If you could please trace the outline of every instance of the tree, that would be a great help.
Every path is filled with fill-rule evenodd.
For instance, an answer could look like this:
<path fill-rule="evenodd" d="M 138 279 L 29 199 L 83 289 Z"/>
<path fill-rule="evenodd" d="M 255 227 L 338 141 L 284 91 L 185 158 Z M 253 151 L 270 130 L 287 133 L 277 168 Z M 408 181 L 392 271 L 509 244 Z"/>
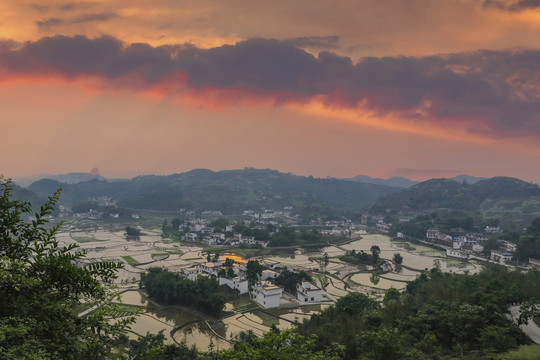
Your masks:
<path fill-rule="evenodd" d="M 299 272 L 290 271 L 286 268 L 284 268 L 278 277 L 274 280 L 274 284 L 283 286 L 285 291 L 291 293 L 295 293 L 297 284 L 298 284 L 302 281 L 312 281 L 312 277 L 303 270 Z"/>
<path fill-rule="evenodd" d="M 259 278 L 262 274 L 262 266 L 258 261 L 254 260 L 249 260 L 246 267 L 246 277 L 250 286 L 252 286 L 257 282 Z"/>
<path fill-rule="evenodd" d="M 400 292 L 395 288 L 394 287 L 390 287 L 385 293 L 383 300 L 383 304 L 387 304 L 391 301 L 399 301 L 400 299 Z"/>
<path fill-rule="evenodd" d="M 356 292 L 352 292 L 338 299 L 335 305 L 336 310 L 340 313 L 345 313 L 350 315 L 357 314 L 363 314 L 376 309 L 378 305 L 377 301 L 371 298 L 364 294 Z"/>
<path fill-rule="evenodd" d="M 379 247 L 380 246 L 374 245 L 372 246 L 371 246 L 370 250 L 372 254 L 373 258 L 373 262 L 374 264 L 377 263 L 378 259 L 379 259 L 379 255 L 381 251 Z"/>
<path fill-rule="evenodd" d="M 234 260 L 230 258 L 226 258 L 224 262 L 224 266 L 227 267 L 232 267 L 234 264 Z"/>
<path fill-rule="evenodd" d="M 234 348 L 224 351 L 220 354 L 220 358 L 224 360 L 232 359 L 237 360 L 266 360 L 273 359 L 322 360 L 335 360 L 342 359 L 344 347 L 334 343 L 321 351 L 318 345 L 316 336 L 306 337 L 296 334 L 292 328 L 284 331 L 278 332 L 271 331 L 267 333 L 261 338 L 252 337 L 247 341 L 238 341 L 234 343 Z"/>
<path fill-rule="evenodd" d="M 232 278 L 235 277 L 236 273 L 235 275 L 233 268 L 232 267 L 228 267 L 227 270 L 226 276 L 227 274 L 227 276 Z"/>
<path fill-rule="evenodd" d="M 163 223 L 162 224 L 162 233 L 164 234 L 168 233 L 169 229 L 168 228 L 168 223 L 167 219 L 164 219 Z"/>
<path fill-rule="evenodd" d="M 397 264 L 402 264 L 403 260 L 403 258 L 401 254 L 399 253 L 395 253 L 393 257 L 393 261 Z"/>
<path fill-rule="evenodd" d="M 172 230 L 175 231 L 179 231 L 180 224 L 181 225 L 184 223 L 183 219 L 176 217 L 178 218 L 174 218 L 171 222 Z"/>
<path fill-rule="evenodd" d="M 134 227 L 128 226 L 125 229 L 127 236 L 132 237 L 139 238 L 141 234 L 141 230 L 138 229 Z"/>
<path fill-rule="evenodd" d="M 111 300 L 118 301 L 119 296 L 114 289 L 102 284 L 111 282 L 116 278 L 118 269 L 122 268 L 121 263 L 103 262 L 78 267 L 86 252 L 78 250 L 77 243 L 62 247 L 56 239 L 60 224 L 47 228 L 46 216 L 52 213 L 60 195 L 60 190 L 53 194 L 28 223 L 23 218 L 23 214 L 30 214 L 31 204 L 11 199 L 11 181 L 0 178 L 1 185 L 0 198 L 0 354 L 8 358 L 45 359 L 106 359 L 111 351 L 111 342 L 118 337 L 133 319 L 117 320 L 113 313 L 118 310 Z M 84 302 L 96 309 L 85 317 L 79 316 L 75 309 Z"/>
<path fill-rule="evenodd" d="M 324 255 L 316 260 L 319 262 L 320 271 L 322 272 L 326 272 L 326 267 L 328 266 L 329 262 L 329 258 L 328 253 L 324 253 Z"/>

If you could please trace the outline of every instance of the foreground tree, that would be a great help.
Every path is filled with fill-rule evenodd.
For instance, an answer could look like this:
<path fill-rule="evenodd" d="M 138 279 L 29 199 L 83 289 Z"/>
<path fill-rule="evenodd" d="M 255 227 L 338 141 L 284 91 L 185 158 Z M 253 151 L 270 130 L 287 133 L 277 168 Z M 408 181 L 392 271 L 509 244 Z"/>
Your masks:
<path fill-rule="evenodd" d="M 334 343 L 322 350 L 317 349 L 317 336 L 306 337 L 297 334 L 291 329 L 280 332 L 270 331 L 261 338 L 252 338 L 248 341 L 243 341 L 235 342 L 233 349 L 223 351 L 218 358 L 225 360 L 280 360 L 284 359 L 307 360 L 335 360 L 342 359 L 343 350 L 343 346 Z"/>
<path fill-rule="evenodd" d="M 105 262 L 82 266 L 76 265 L 86 254 L 78 249 L 78 245 L 61 246 L 55 237 L 60 225 L 48 229 L 45 217 L 51 213 L 59 198 L 59 191 L 50 197 L 30 222 L 22 219 L 31 213 L 31 204 L 11 199 L 11 181 L 0 177 L 0 355 L 6 359 L 99 359 L 109 357 L 113 342 L 133 319 L 117 320 L 111 316 L 117 307 L 111 302 L 119 297 L 113 289 L 102 284 L 112 282 L 122 264 Z M 79 316 L 76 310 L 83 306 L 94 309 L 86 316 Z"/>

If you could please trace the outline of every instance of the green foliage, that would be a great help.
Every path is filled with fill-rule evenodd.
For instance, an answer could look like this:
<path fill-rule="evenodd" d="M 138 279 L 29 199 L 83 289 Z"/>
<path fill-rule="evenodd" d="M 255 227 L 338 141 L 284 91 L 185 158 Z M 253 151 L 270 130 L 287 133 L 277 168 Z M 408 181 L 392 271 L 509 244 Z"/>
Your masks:
<path fill-rule="evenodd" d="M 335 360 L 342 359 L 343 347 L 336 344 L 332 344 L 324 349 L 320 350 L 317 345 L 317 337 L 304 337 L 290 329 L 280 332 L 269 331 L 263 338 L 251 338 L 247 341 L 235 342 L 234 348 L 223 352 L 219 355 L 219 359 L 228 360 L 329 360 Z"/>
<path fill-rule="evenodd" d="M 298 272 L 291 271 L 284 267 L 279 276 L 274 280 L 274 284 L 283 286 L 285 291 L 295 295 L 296 291 L 296 285 L 303 281 L 308 281 L 312 282 L 313 281 L 310 275 L 303 270 Z"/>
<path fill-rule="evenodd" d="M 540 359 L 540 345 L 521 345 L 517 350 L 501 354 L 495 357 L 498 360 L 536 360 Z"/>
<path fill-rule="evenodd" d="M 221 218 L 219 219 L 217 219 L 210 222 L 210 227 L 212 227 L 213 228 L 215 232 L 225 232 L 227 226 L 231 224 L 231 222 L 229 219 Z"/>
<path fill-rule="evenodd" d="M 449 221 L 439 225 L 445 228 L 458 227 L 471 231 L 475 219 L 473 214 L 477 212 L 490 219 L 483 226 L 496 223 L 495 216 L 507 223 L 515 220 L 519 222 L 530 221 L 530 216 L 539 213 L 538 204 L 540 200 L 540 188 L 536 185 L 518 179 L 506 177 L 494 177 L 494 178 L 482 180 L 474 184 L 460 183 L 450 179 L 432 179 L 403 190 L 381 197 L 370 206 L 370 213 L 387 214 L 387 213 L 416 214 L 429 210 L 450 209 L 462 212 L 469 215 L 448 218 Z M 400 231 L 419 240 L 421 234 L 415 234 L 410 224 L 399 224 Z"/>
<path fill-rule="evenodd" d="M 127 236 L 139 238 L 141 234 L 141 230 L 137 228 L 129 226 L 128 225 L 125 229 Z"/>
<path fill-rule="evenodd" d="M 226 296 L 221 290 L 216 279 L 199 276 L 197 281 L 192 281 L 162 268 L 152 267 L 146 271 L 148 272 L 141 275 L 141 283 L 151 298 L 162 304 L 173 305 L 181 305 L 195 308 L 210 315 L 216 316 L 220 316 L 226 301 Z"/>
<path fill-rule="evenodd" d="M 339 298 L 335 304 L 336 311 L 339 313 L 345 313 L 349 315 L 354 315 L 363 314 L 372 311 L 378 307 L 377 302 L 373 299 L 364 294 L 360 293 L 353 292 L 346 295 L 346 296 Z"/>
<path fill-rule="evenodd" d="M 303 245 L 318 244 L 326 242 L 328 238 L 325 238 L 319 231 L 315 229 L 309 230 L 304 229 L 300 231 L 296 231 L 292 228 L 288 227 L 282 227 L 279 232 L 271 237 L 269 243 L 269 247 L 278 247 L 296 245 Z"/>
<path fill-rule="evenodd" d="M 399 253 L 394 253 L 393 260 L 395 263 L 399 265 L 402 264 L 403 260 L 403 258 L 401 254 Z"/>
<path fill-rule="evenodd" d="M 2 179 L 0 201 L 0 351 L 3 358 L 20 359 L 106 359 L 111 351 L 111 341 L 117 338 L 133 319 L 118 320 L 114 318 L 115 306 L 111 301 L 118 298 L 118 294 L 102 283 L 111 283 L 122 264 L 106 262 L 83 266 L 75 265 L 84 258 L 85 252 L 78 250 L 78 245 L 61 246 L 55 237 L 60 225 L 47 228 L 46 216 L 51 213 L 59 197 L 59 190 L 42 206 L 30 222 L 24 222 L 23 217 L 29 216 L 30 204 L 11 199 L 11 183 Z M 78 316 L 72 309 L 84 303 L 95 306 L 95 311 L 85 317 Z"/>
<path fill-rule="evenodd" d="M 205 354 L 198 352 L 194 345 L 190 347 L 183 343 L 172 345 L 174 344 L 164 345 L 165 337 L 162 330 L 157 334 L 148 333 L 136 340 L 126 340 L 122 345 L 127 348 L 126 353 L 128 360 L 187 360 L 206 359 Z"/>
<path fill-rule="evenodd" d="M 392 287 L 390 287 L 390 288 L 386 290 L 383 300 L 383 304 L 387 305 L 390 301 L 392 301 L 399 302 L 401 294 L 400 293 L 396 288 Z"/>
<path fill-rule="evenodd" d="M 534 303 L 540 293 L 540 272 L 532 270 L 527 272 L 511 271 L 501 266 L 487 266 L 479 273 L 474 275 L 442 273 L 435 268 L 408 284 L 406 292 L 401 294 L 395 289 L 389 289 L 385 295 L 382 306 L 378 307 L 375 301 L 362 294 L 350 294 L 338 300 L 335 305 L 324 310 L 299 326 L 298 331 L 303 335 L 316 334 L 321 349 L 333 342 L 345 345 L 345 359 L 432 359 L 461 357 L 468 358 L 490 358 L 531 341 L 506 316 L 510 303 Z"/>
<path fill-rule="evenodd" d="M 522 234 L 517 242 L 517 252 L 516 254 L 519 260 L 523 262 L 528 262 L 528 259 L 531 258 L 540 259 L 540 218 L 536 218 L 527 228 L 524 234 Z"/>
<path fill-rule="evenodd" d="M 376 257 L 372 255 L 366 253 L 362 251 L 356 252 L 356 250 L 350 250 L 352 251 L 347 251 L 345 255 L 340 257 L 341 260 L 351 263 L 355 264 L 366 265 L 373 265 L 377 263 L 378 257 L 378 252 Z"/>
<path fill-rule="evenodd" d="M 69 206 L 83 202 L 92 197 L 109 196 L 119 200 L 118 205 L 126 208 L 175 211 L 182 208 L 198 211 L 209 210 L 220 210 L 227 214 L 240 213 L 245 209 L 265 207 L 269 209 L 281 209 L 285 206 L 294 205 L 294 210 L 302 216 L 312 215 L 318 216 L 327 214 L 335 218 L 343 215 L 344 211 L 357 211 L 361 210 L 382 195 L 390 193 L 398 189 L 388 186 L 358 183 L 336 179 L 316 179 L 277 172 L 272 170 L 264 170 L 250 169 L 215 172 L 201 169 L 179 174 L 164 176 L 140 176 L 130 180 L 110 182 L 94 180 L 72 184 L 66 184 L 48 179 L 39 180 L 31 185 L 30 189 L 41 195 L 48 194 L 60 186 L 64 186 L 65 190 L 63 202 Z"/>
<path fill-rule="evenodd" d="M 246 266 L 246 278 L 248 281 L 248 285 L 252 286 L 257 282 L 259 278 L 262 274 L 262 269 L 263 271 L 262 265 L 256 260 L 249 260 Z"/>

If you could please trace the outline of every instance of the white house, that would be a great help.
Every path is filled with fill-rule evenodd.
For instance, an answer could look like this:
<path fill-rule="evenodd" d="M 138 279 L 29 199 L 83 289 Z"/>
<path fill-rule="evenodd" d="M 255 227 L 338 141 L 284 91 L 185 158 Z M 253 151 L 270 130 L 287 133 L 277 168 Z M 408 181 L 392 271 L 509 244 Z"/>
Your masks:
<path fill-rule="evenodd" d="M 479 253 L 483 252 L 484 248 L 483 245 L 478 244 L 474 244 L 472 247 L 472 251 L 478 253 Z"/>
<path fill-rule="evenodd" d="M 513 256 L 513 254 L 511 253 L 492 250 L 491 253 L 491 258 L 493 261 L 502 262 L 508 262 L 512 260 Z"/>
<path fill-rule="evenodd" d="M 431 228 L 427 230 L 426 237 L 428 239 L 436 239 L 439 234 L 439 230 L 436 228 Z"/>
<path fill-rule="evenodd" d="M 219 285 L 223 285 L 224 284 L 228 286 L 232 289 L 238 290 L 240 294 L 244 294 L 248 292 L 248 281 L 244 279 L 237 276 L 237 277 L 232 278 L 226 277 L 219 277 Z"/>
<path fill-rule="evenodd" d="M 503 240 L 497 240 L 498 245 L 502 248 L 508 252 L 515 252 L 517 249 L 517 245 L 509 241 Z"/>
<path fill-rule="evenodd" d="M 280 299 L 283 292 L 283 288 L 273 285 L 260 283 L 255 285 L 252 289 L 251 294 L 252 299 L 257 303 L 264 308 L 274 308 L 279 307 L 280 303 Z"/>
<path fill-rule="evenodd" d="M 305 303 L 314 303 L 322 301 L 322 290 L 309 282 L 301 282 L 299 285 L 298 283 L 296 288 L 297 292 L 297 298 L 300 302 Z"/>
<path fill-rule="evenodd" d="M 459 250 L 447 249 L 446 252 L 446 257 L 455 258 L 462 260 L 467 260 L 469 256 L 467 252 Z"/>
<path fill-rule="evenodd" d="M 260 279 L 263 280 L 274 279 L 278 277 L 279 275 L 280 274 L 272 270 L 263 270 Z"/>
<path fill-rule="evenodd" d="M 200 273 L 205 273 L 210 275 L 217 276 L 219 270 L 221 266 L 221 263 L 212 263 L 206 262 L 208 263 L 200 264 L 199 263 L 199 267 Z"/>
<path fill-rule="evenodd" d="M 268 268 L 269 269 L 274 270 L 278 269 L 282 267 L 281 263 L 275 261 L 264 259 L 265 260 L 261 260 L 260 263 L 264 268 Z"/>
<path fill-rule="evenodd" d="M 186 278 L 187 278 L 192 281 L 196 281 L 197 279 L 197 275 L 202 273 L 198 266 L 190 266 L 192 267 L 182 269 L 182 271 Z"/>

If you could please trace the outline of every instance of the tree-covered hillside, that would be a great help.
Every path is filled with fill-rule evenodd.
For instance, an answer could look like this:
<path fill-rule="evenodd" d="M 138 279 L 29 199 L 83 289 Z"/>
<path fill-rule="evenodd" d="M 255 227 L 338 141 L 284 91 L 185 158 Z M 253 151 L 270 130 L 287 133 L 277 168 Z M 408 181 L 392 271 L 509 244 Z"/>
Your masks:
<path fill-rule="evenodd" d="M 312 214 L 335 211 L 359 211 L 381 196 L 391 193 L 398 189 L 389 186 L 358 183 L 350 181 L 334 179 L 324 179 L 287 174 L 271 170 L 246 169 L 215 172 L 203 169 L 166 176 L 142 176 L 129 180 L 112 182 L 95 180 L 73 184 L 65 184 L 49 179 L 43 179 L 32 184 L 29 188 L 40 194 L 47 195 L 59 187 L 63 188 L 61 203 L 72 205 L 86 201 L 92 197 L 107 196 L 117 200 L 119 206 L 130 208 L 158 210 L 177 210 L 181 208 L 196 210 L 220 210 L 226 213 L 233 213 L 252 208 L 261 208 L 282 209 L 286 206 L 292 206 L 296 211 Z"/>
<path fill-rule="evenodd" d="M 443 209 L 463 210 L 477 212 L 486 217 L 509 218 L 519 218 L 521 223 L 527 223 L 540 214 L 540 188 L 536 185 L 518 179 L 506 177 L 496 177 L 489 179 L 485 179 L 472 184 L 464 182 L 460 183 L 450 179 L 432 179 L 403 190 L 382 197 L 374 202 L 370 207 L 370 212 L 385 214 L 417 214 L 421 212 Z"/>

